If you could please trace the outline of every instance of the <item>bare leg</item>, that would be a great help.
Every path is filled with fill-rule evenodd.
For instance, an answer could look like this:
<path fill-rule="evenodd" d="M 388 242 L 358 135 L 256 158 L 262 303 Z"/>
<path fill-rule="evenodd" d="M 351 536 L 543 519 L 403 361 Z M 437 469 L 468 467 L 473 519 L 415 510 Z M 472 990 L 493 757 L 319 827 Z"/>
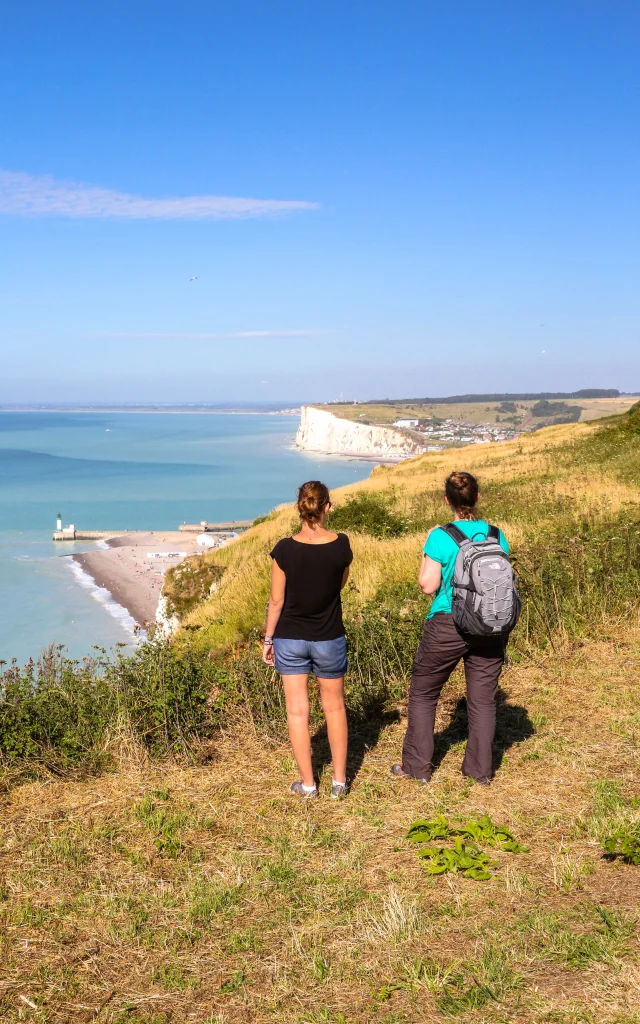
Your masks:
<path fill-rule="evenodd" d="M 344 676 L 334 679 L 318 679 L 323 710 L 326 718 L 328 738 L 332 756 L 333 772 L 333 779 L 337 782 L 346 782 L 346 770 L 348 731 L 347 719 L 344 701 Z"/>
<path fill-rule="evenodd" d="M 308 674 L 282 676 L 286 701 L 289 737 L 300 774 L 301 780 L 304 785 L 310 787 L 315 784 L 312 768 L 309 723 Z"/>

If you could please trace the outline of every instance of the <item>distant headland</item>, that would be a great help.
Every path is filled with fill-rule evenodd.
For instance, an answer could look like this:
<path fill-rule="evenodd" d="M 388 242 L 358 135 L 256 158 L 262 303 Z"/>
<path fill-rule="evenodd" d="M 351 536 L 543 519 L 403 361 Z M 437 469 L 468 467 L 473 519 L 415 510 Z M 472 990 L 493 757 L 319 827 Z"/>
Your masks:
<path fill-rule="evenodd" d="M 326 405 L 304 405 L 295 444 L 302 450 L 353 457 L 365 457 L 383 461 L 396 461 L 427 452 L 436 452 L 451 447 L 513 440 L 522 434 L 544 427 L 597 419 L 626 411 L 637 401 L 637 396 L 623 394 L 617 389 L 583 389 L 570 392 L 471 394 L 435 398 L 393 399 L 359 402 L 333 402 Z"/>

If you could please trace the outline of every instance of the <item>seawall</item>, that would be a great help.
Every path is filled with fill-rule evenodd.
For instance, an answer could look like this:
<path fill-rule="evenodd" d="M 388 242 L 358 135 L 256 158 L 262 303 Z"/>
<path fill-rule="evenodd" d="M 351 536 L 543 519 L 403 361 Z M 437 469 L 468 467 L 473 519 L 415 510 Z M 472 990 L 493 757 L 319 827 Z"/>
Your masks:
<path fill-rule="evenodd" d="M 328 411 L 307 405 L 302 407 L 301 420 L 296 437 L 296 446 L 303 450 L 329 454 L 386 458 L 405 458 L 417 454 L 423 449 L 409 437 L 400 431 L 392 428 L 359 423 L 339 418 Z"/>

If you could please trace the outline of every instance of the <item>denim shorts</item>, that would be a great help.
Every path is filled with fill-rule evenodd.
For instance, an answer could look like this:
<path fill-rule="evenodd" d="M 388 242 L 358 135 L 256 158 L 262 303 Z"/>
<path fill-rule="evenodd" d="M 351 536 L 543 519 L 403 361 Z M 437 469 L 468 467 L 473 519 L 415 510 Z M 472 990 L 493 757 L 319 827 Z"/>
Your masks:
<path fill-rule="evenodd" d="M 321 641 L 311 641 L 275 638 L 273 642 L 276 670 L 283 675 L 295 675 L 313 672 L 316 676 L 329 679 L 338 678 L 344 675 L 348 668 L 346 638 L 342 636 L 333 640 Z"/>

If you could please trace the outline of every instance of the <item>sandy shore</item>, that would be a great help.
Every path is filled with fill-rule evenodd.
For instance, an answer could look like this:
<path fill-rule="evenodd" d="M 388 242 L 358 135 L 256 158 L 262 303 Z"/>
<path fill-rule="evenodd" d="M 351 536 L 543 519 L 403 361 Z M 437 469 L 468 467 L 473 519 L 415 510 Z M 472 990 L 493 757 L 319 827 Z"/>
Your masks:
<path fill-rule="evenodd" d="M 150 622 L 154 622 L 166 569 L 179 563 L 183 557 L 170 557 L 170 553 L 180 552 L 188 555 L 197 551 L 196 536 L 175 531 L 130 534 L 110 539 L 107 548 L 71 556 L 99 586 L 107 589 L 117 603 L 125 607 L 137 624 L 143 628 Z M 148 554 L 158 552 L 166 555 L 160 558 L 150 558 Z"/>

